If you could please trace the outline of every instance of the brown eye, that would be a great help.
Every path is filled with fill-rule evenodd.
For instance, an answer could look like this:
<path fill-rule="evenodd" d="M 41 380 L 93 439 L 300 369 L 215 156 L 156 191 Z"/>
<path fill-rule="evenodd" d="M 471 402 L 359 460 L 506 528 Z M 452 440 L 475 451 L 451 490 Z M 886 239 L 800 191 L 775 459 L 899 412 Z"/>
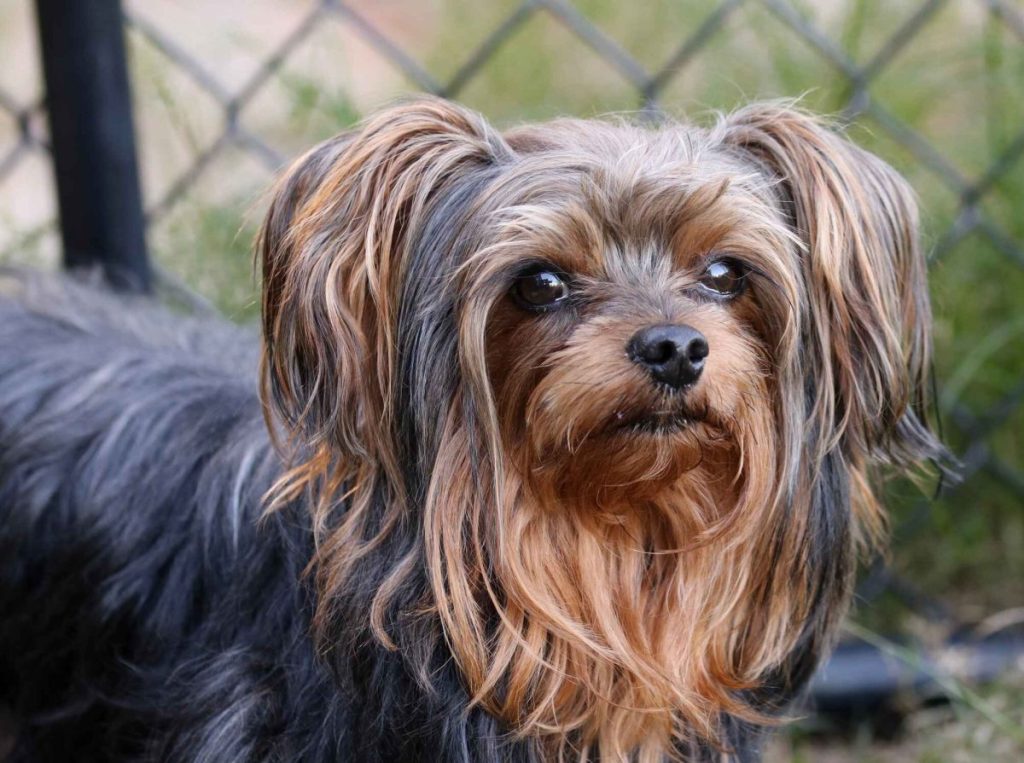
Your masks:
<path fill-rule="evenodd" d="M 728 259 L 722 259 L 710 262 L 699 281 L 703 287 L 719 296 L 730 297 L 737 295 L 742 291 L 745 285 L 746 268 L 739 262 Z"/>
<path fill-rule="evenodd" d="M 530 271 L 519 276 L 513 285 L 512 293 L 517 302 L 524 308 L 534 310 L 552 310 L 562 306 L 567 301 L 569 294 L 569 289 L 563 277 L 557 273 L 550 270 L 539 269 Z"/>

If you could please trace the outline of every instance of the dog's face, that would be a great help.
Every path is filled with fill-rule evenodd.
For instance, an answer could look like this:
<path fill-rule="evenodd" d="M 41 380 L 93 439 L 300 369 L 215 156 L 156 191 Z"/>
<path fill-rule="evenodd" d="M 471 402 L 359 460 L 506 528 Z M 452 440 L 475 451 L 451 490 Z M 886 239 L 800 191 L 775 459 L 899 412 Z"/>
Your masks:
<path fill-rule="evenodd" d="M 502 194 L 481 211 L 491 235 L 465 266 L 477 289 L 490 290 L 494 298 L 479 323 L 486 323 L 486 360 L 504 446 L 517 463 L 517 472 L 540 503 L 563 510 L 635 514 L 638 506 L 683 488 L 704 495 L 701 517 L 681 516 L 678 521 L 705 520 L 736 503 L 739 457 L 751 437 L 761 437 L 762 453 L 748 447 L 748 457 L 762 459 L 772 450 L 773 404 L 770 381 L 786 319 L 771 312 L 798 299 L 792 271 L 794 239 L 777 212 L 770 184 L 728 156 L 702 155 L 678 133 L 649 134 L 631 127 L 575 124 L 537 134 L 523 130 L 509 136 L 510 145 L 533 149 L 502 179 Z"/>
<path fill-rule="evenodd" d="M 302 158 L 281 183 L 262 235 L 267 399 L 298 444 L 299 462 L 280 485 L 282 499 L 314 490 L 321 639 L 337 642 L 359 616 L 385 647 L 399 646 L 425 685 L 439 650 L 453 655 L 471 700 L 546 749 L 655 759 L 700 740 L 717 740 L 725 716 L 762 722 L 807 678 L 845 605 L 853 545 L 881 523 L 868 481 L 872 463 L 907 465 L 942 453 L 922 421 L 929 315 L 912 196 L 894 171 L 797 111 L 773 105 L 749 107 L 707 129 L 564 121 L 498 134 L 477 116 L 445 102 L 426 101 L 395 107 Z"/>

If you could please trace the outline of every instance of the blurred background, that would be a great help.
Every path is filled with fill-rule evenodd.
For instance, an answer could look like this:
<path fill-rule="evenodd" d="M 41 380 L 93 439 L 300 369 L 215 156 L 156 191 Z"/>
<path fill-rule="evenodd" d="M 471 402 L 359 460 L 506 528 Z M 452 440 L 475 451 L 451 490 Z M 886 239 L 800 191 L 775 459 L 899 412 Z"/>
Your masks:
<path fill-rule="evenodd" d="M 697 118 L 758 98 L 801 97 L 805 107 L 836 115 L 856 141 L 881 155 L 909 178 L 921 197 L 934 303 L 938 405 L 946 438 L 965 462 L 965 482 L 935 500 L 936 485 L 893 484 L 889 489 L 893 539 L 889 559 L 866 563 L 845 649 L 816 685 L 818 709 L 774 744 L 772 761 L 1024 761 L 1024 373 L 1024 6 L 1020 0 L 416 0 L 125 0 L 123 18 L 147 238 L 156 288 L 192 309 L 217 308 L 238 321 L 253 320 L 258 309 L 249 248 L 262 211 L 262 193 L 284 161 L 399 94 L 425 90 L 458 99 L 502 126 L 564 114 L 590 117 L 615 112 Z M 58 268 L 61 244 L 36 8 L 32 0 L 0 0 L 0 262 Z M 45 2 L 54 23 L 60 2 Z"/>

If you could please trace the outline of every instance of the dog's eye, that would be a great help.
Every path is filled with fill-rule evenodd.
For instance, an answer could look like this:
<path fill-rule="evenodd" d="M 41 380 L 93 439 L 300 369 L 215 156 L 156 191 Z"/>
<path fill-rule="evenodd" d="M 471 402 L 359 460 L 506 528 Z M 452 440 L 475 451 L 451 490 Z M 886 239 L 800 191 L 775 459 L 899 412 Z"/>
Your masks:
<path fill-rule="evenodd" d="M 739 294 L 743 289 L 745 285 L 746 268 L 739 262 L 729 259 L 720 259 L 712 262 L 708 265 L 699 282 L 706 289 L 718 295 L 729 297 Z"/>
<path fill-rule="evenodd" d="M 552 270 L 538 269 L 526 272 L 517 277 L 512 289 L 512 293 L 517 302 L 524 308 L 534 310 L 548 310 L 555 309 L 566 303 L 569 295 L 569 289 L 563 277 Z"/>

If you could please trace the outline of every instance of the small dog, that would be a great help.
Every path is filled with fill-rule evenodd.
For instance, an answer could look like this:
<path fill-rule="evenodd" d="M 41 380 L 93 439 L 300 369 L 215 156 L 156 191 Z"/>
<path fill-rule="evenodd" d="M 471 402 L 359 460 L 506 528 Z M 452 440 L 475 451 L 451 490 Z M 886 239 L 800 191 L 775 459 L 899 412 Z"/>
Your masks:
<path fill-rule="evenodd" d="M 709 127 L 565 120 L 498 133 L 478 115 L 445 101 L 428 99 L 392 106 L 299 159 L 279 182 L 257 246 L 262 268 L 262 346 L 240 330 L 58 280 L 9 275 L 0 309 L 0 695 L 19 723 L 13 761 L 323 761 L 756 760 L 764 731 L 779 723 L 829 646 L 848 602 L 857 549 L 877 539 L 885 522 L 872 490 L 882 470 L 945 461 L 945 451 L 925 422 L 930 316 L 914 196 L 893 169 L 790 105 L 757 103 Z"/>

